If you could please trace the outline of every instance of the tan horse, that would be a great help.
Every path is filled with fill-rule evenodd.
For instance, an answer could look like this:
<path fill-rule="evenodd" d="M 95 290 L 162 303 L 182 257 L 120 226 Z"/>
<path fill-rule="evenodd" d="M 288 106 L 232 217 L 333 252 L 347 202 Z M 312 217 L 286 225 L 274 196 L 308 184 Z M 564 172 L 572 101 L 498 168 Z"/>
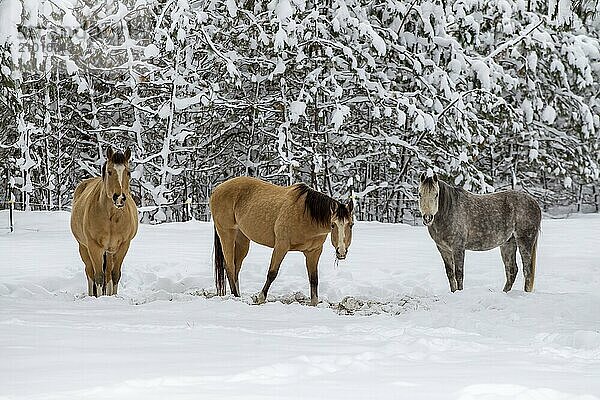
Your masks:
<path fill-rule="evenodd" d="M 137 233 L 138 221 L 137 209 L 130 193 L 129 182 L 130 178 L 129 161 L 131 154 L 128 148 L 125 153 L 115 152 L 110 147 L 107 152 L 107 160 L 102 169 L 102 177 L 97 177 L 84 180 L 77 187 L 74 194 L 71 218 L 71 230 L 79 244 L 79 253 L 84 263 L 88 282 L 88 294 L 96 296 L 117 294 L 119 280 L 121 275 L 121 268 L 123 260 L 129 248 L 130 242 Z"/>
<path fill-rule="evenodd" d="M 318 303 L 318 263 L 326 237 L 331 231 L 331 241 L 336 250 L 337 259 L 345 259 L 352 238 L 353 206 L 352 202 L 346 205 L 339 202 L 302 184 L 298 184 L 287 187 L 277 186 L 251 177 L 237 177 L 222 183 L 214 189 L 210 199 L 210 207 L 215 227 L 215 278 L 218 295 L 225 295 L 226 291 L 224 276 L 226 271 L 230 289 L 234 296 L 240 297 L 239 274 L 243 260 L 247 256 L 250 240 L 273 249 L 266 281 L 262 290 L 256 297 L 256 302 L 260 304 L 265 301 L 270 286 L 277 275 L 280 265 L 288 251 L 302 251 L 305 256 L 311 292 L 311 306 Z"/>

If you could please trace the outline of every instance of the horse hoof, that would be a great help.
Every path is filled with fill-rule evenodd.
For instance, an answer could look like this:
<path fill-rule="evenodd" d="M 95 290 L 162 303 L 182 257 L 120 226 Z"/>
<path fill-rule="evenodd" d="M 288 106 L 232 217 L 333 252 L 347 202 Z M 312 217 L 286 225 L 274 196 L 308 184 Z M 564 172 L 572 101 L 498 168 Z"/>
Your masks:
<path fill-rule="evenodd" d="M 315 299 L 311 299 L 310 304 L 312 306 L 317 306 L 319 302 L 318 298 L 313 298 Z"/>
<path fill-rule="evenodd" d="M 265 297 L 263 293 L 261 292 L 253 296 L 253 301 L 254 299 L 255 304 L 264 304 L 265 302 Z"/>

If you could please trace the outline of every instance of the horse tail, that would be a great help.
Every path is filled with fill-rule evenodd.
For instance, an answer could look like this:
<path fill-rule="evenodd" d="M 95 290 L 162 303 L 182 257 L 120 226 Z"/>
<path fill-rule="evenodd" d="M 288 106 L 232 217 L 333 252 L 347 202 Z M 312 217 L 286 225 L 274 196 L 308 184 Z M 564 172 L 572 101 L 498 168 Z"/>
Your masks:
<path fill-rule="evenodd" d="M 214 260 L 215 276 L 215 280 L 217 295 L 222 296 L 226 295 L 225 276 L 225 263 L 223 251 L 221 242 L 215 227 L 214 232 L 214 249 L 215 253 Z"/>
<path fill-rule="evenodd" d="M 526 288 L 525 288 L 527 292 L 531 292 L 533 289 L 534 284 L 536 267 L 537 246 L 539 235 L 539 231 L 536 235 L 532 248 L 531 255 L 531 269 L 529 275 L 529 276 L 526 280 Z"/>

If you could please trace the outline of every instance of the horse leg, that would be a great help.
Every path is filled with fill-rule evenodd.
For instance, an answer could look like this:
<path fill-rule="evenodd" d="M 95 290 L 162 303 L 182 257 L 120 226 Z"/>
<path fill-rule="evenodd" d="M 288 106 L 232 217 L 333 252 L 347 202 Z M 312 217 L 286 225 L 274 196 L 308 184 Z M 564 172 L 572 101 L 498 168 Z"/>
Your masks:
<path fill-rule="evenodd" d="M 453 252 L 454 269 L 456 281 L 456 286 L 457 290 L 463 290 L 464 262 L 465 250 L 463 247 L 458 249 L 454 249 Z"/>
<path fill-rule="evenodd" d="M 311 306 L 316 306 L 318 303 L 318 263 L 320 256 L 322 252 L 322 246 L 317 249 L 306 251 L 304 253 L 306 260 L 306 264 L 310 286 L 311 292 Z"/>
<path fill-rule="evenodd" d="M 250 241 L 242 232 L 238 230 L 235 243 L 234 249 L 235 255 L 234 259 L 235 267 L 235 285 L 237 293 L 240 294 L 239 281 L 239 275 L 244 258 L 247 256 L 249 249 Z"/>
<path fill-rule="evenodd" d="M 114 255 L 110 253 L 105 253 L 104 258 L 105 256 L 105 295 L 109 296 L 113 294 L 113 287 L 112 272 L 114 269 Z"/>
<path fill-rule="evenodd" d="M 129 248 L 130 242 L 122 243 L 117 252 L 113 256 L 113 268 L 111 272 L 112 290 L 112 295 L 117 295 L 118 291 L 118 285 L 120 280 L 122 264 L 125 256 Z"/>
<path fill-rule="evenodd" d="M 225 267 L 230 289 L 232 293 L 235 297 L 241 297 L 237 289 L 235 277 L 235 242 L 238 229 L 224 229 L 217 227 L 217 232 L 221 242 L 225 263 Z"/>
<path fill-rule="evenodd" d="M 505 267 L 506 277 L 506 282 L 503 291 L 506 292 L 510 291 L 513 285 L 518 271 L 518 267 L 516 262 L 516 258 L 517 244 L 514 236 L 510 236 L 512 237 L 505 243 L 500 246 L 501 256 Z"/>
<path fill-rule="evenodd" d="M 455 292 L 457 289 L 457 283 L 455 275 L 454 264 L 452 253 L 445 250 L 437 246 L 440 253 L 444 262 L 446 272 L 450 287 L 451 292 Z"/>
<path fill-rule="evenodd" d="M 520 252 L 523 266 L 523 272 L 525 279 L 524 291 L 529 292 L 533 291 L 535 272 L 536 250 L 537 246 L 537 231 L 528 233 L 517 236 L 517 243 L 519 251 Z"/>
<path fill-rule="evenodd" d="M 104 249 L 96 244 L 92 242 L 87 244 L 88 252 L 93 268 L 93 277 L 96 293 L 96 297 L 102 296 L 104 293 L 105 276 L 104 269 Z"/>
<path fill-rule="evenodd" d="M 261 304 L 265 302 L 270 286 L 276 277 L 281 264 L 285 256 L 289 249 L 289 245 L 281 241 L 276 241 L 272 254 L 269 270 L 267 275 L 267 279 L 261 292 L 257 296 L 256 303 Z"/>
<path fill-rule="evenodd" d="M 86 247 L 80 243 L 79 246 L 79 252 L 83 262 L 84 262 L 86 275 L 88 284 L 88 296 L 96 296 L 94 282 L 93 278 L 94 274 L 93 266 L 89 256 L 88 251 Z"/>

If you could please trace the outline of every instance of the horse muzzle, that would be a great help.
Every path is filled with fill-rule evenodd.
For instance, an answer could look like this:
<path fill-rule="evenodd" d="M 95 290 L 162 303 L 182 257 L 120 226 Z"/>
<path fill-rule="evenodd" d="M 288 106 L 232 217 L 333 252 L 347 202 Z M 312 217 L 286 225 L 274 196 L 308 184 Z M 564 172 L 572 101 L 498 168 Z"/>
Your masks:
<path fill-rule="evenodd" d="M 428 226 L 431 225 L 434 219 L 434 216 L 431 214 L 426 214 L 422 216 L 424 225 Z"/>
<path fill-rule="evenodd" d="M 338 249 L 336 249 L 336 259 L 341 260 L 345 260 L 345 259 L 347 255 L 347 251 L 340 252 L 340 250 Z"/>
<path fill-rule="evenodd" d="M 121 194 L 121 195 L 114 194 L 113 197 L 113 201 L 114 205 L 117 209 L 121 209 L 125 206 L 126 198 L 125 194 Z"/>

